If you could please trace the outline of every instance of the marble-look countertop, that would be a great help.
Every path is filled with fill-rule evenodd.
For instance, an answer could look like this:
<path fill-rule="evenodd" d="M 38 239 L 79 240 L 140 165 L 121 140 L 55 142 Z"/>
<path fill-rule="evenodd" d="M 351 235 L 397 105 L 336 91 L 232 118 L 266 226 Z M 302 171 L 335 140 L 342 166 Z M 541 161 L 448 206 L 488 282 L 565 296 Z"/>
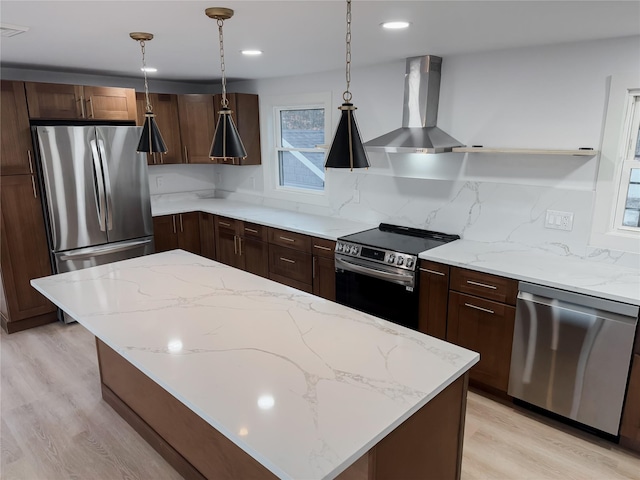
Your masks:
<path fill-rule="evenodd" d="M 309 214 L 223 199 L 215 198 L 181 198 L 183 199 L 152 201 L 152 216 L 158 216 L 199 211 L 255 223 L 271 227 L 284 229 L 295 232 L 331 240 L 335 240 L 340 237 L 372 228 L 378 226 L 340 218 Z"/>
<path fill-rule="evenodd" d="M 294 479 L 332 479 L 477 362 L 479 354 L 346 307 L 184 251 L 176 250 L 33 280 L 35 288 L 277 476 Z"/>
<path fill-rule="evenodd" d="M 537 251 L 522 245 L 507 243 L 489 243 L 464 240 L 459 240 L 419 254 L 419 258 L 474 270 L 556 288 L 636 305 L 640 305 L 640 269 L 620 266 L 568 256 L 563 256 Z"/>

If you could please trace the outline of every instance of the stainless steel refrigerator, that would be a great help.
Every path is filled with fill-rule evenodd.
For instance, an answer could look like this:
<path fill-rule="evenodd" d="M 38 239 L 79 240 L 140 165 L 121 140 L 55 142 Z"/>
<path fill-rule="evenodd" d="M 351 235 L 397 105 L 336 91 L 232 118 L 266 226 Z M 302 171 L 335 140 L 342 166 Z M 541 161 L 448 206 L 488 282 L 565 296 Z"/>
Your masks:
<path fill-rule="evenodd" d="M 39 167 L 44 193 L 45 210 L 49 229 L 49 243 L 55 272 L 59 273 L 76 270 L 148 254 L 154 252 L 153 229 L 146 159 L 143 155 L 136 152 L 141 127 L 119 126 L 39 126 L 34 128 L 39 152 Z"/>

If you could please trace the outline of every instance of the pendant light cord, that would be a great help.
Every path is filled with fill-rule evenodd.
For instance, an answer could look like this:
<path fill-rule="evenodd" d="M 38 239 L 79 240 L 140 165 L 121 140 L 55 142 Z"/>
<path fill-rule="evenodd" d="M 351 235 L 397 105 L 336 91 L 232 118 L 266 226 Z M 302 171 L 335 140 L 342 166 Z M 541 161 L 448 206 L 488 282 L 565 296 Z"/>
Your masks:
<path fill-rule="evenodd" d="M 221 77 L 222 89 L 222 105 L 223 109 L 228 109 L 228 102 L 226 94 L 226 84 L 225 65 L 224 56 L 223 33 L 223 19 L 219 18 L 218 17 L 217 22 L 219 33 L 220 55 L 221 67 L 221 71 L 222 79 Z"/>
<path fill-rule="evenodd" d="M 348 103 L 352 100 L 352 95 L 349 90 L 351 78 L 351 0 L 347 0 L 347 7 L 346 22 L 347 26 L 346 33 L 346 82 L 347 86 L 346 90 L 343 94 L 343 100 Z"/>
<path fill-rule="evenodd" d="M 145 41 L 140 39 L 140 43 L 142 54 L 142 67 L 144 78 L 145 97 L 146 103 L 146 113 L 152 113 L 152 106 L 149 97 L 149 92 L 147 74 L 145 55 Z"/>

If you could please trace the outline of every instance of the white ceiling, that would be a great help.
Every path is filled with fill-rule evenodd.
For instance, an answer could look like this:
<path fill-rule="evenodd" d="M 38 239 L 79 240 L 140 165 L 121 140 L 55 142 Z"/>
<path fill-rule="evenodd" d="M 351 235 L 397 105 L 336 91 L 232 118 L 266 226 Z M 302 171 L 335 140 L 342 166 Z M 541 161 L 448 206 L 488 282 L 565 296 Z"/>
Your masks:
<path fill-rule="evenodd" d="M 227 76 L 231 79 L 254 79 L 344 69 L 346 1 L 342 0 L 307 1 L 211 1 L 53 1 L 1 0 L 0 19 L 4 23 L 31 27 L 29 32 L 0 41 L 0 60 L 4 66 L 25 66 L 62 71 L 73 71 L 121 76 L 139 76 L 141 60 L 140 47 L 128 37 L 131 31 L 145 31 L 155 34 L 154 40 L 147 43 L 147 64 L 160 70 L 154 76 L 159 79 L 201 82 L 220 78 L 216 23 L 204 15 L 205 8 L 215 6 L 233 7 L 236 15 L 225 23 L 224 33 Z M 424 54 L 446 55 L 563 42 L 640 35 L 640 1 L 375 1 L 353 0 L 352 50 L 354 66 L 369 65 Z M 413 23 L 407 31 L 386 31 L 379 26 L 382 21 L 404 18 Z M 244 57 L 238 52 L 245 48 L 257 48 L 265 51 L 261 57 Z"/>

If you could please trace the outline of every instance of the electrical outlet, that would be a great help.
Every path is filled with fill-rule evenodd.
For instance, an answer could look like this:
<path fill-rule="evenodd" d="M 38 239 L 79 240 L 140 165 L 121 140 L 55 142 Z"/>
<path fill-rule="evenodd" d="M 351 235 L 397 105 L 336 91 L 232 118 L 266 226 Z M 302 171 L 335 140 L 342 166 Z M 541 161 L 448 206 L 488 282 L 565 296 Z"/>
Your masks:
<path fill-rule="evenodd" d="M 573 212 L 569 212 L 552 210 L 547 210 L 546 213 L 545 224 L 545 228 L 562 230 L 571 231 L 573 227 Z"/>
<path fill-rule="evenodd" d="M 353 203 L 360 203 L 360 194 L 359 190 L 355 189 L 353 191 L 353 195 L 352 197 Z"/>
<path fill-rule="evenodd" d="M 160 190 L 163 188 L 164 184 L 164 180 L 163 176 L 157 176 L 156 179 L 156 187 Z"/>

